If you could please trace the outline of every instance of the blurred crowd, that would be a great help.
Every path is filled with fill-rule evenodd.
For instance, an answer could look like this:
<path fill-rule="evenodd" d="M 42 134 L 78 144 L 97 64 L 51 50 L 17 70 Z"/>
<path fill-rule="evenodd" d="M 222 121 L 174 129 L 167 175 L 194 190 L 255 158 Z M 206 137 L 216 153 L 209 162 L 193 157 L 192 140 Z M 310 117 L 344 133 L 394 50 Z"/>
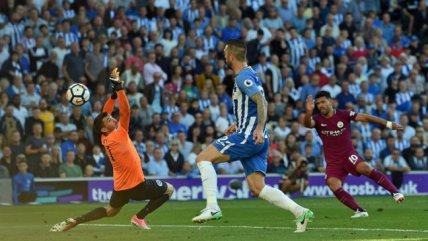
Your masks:
<path fill-rule="evenodd" d="M 225 63 L 223 53 L 224 41 L 237 38 L 248 41 L 247 61 L 259 74 L 269 103 L 267 127 L 270 131 L 271 147 L 268 159 L 268 172 L 307 178 L 307 172 L 323 172 L 325 167 L 321 142 L 314 131 L 303 127 L 304 101 L 308 95 L 314 95 L 320 90 L 328 90 L 334 98 L 336 107 L 372 114 L 404 125 L 404 131 L 391 131 L 385 127 L 362 123 L 357 123 L 351 131 L 354 145 L 365 159 L 380 170 L 395 173 L 403 173 L 412 170 L 427 170 L 428 120 L 428 87 L 427 83 L 428 63 L 428 13 L 425 0 L 243 0 L 236 1 L 184 0 L 8 0 L 0 2 L 0 175 L 13 177 L 18 173 L 27 172 L 36 177 L 86 177 L 111 175 L 111 168 L 103 149 L 92 133 L 93 120 L 102 111 L 103 103 L 112 91 L 107 77 L 114 68 L 120 68 L 132 111 L 129 133 L 141 158 L 145 174 L 158 176 L 197 175 L 198 171 L 195 162 L 196 155 L 219 136 L 234 122 L 232 92 L 234 84 L 234 74 Z M 91 91 L 91 100 L 81 107 L 73 107 L 65 97 L 66 87 L 75 82 L 85 83 Z M 239 162 L 217 164 L 218 174 L 235 174 L 244 172 Z"/>

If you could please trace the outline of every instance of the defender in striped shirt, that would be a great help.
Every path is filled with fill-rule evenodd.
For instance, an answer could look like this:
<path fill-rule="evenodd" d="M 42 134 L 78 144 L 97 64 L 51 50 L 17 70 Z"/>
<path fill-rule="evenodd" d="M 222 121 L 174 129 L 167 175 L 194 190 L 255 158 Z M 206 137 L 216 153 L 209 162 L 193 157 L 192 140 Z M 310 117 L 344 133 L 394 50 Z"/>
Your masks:
<path fill-rule="evenodd" d="M 253 195 L 261 198 L 281 208 L 292 212 L 296 218 L 297 227 L 296 232 L 305 232 L 308 222 L 314 217 L 313 212 L 295 203 L 279 190 L 266 185 L 264 181 L 267 167 L 267 157 L 269 146 L 268 136 L 265 131 L 265 125 L 267 114 L 267 104 L 262 86 L 257 73 L 250 67 L 246 64 L 246 43 L 240 40 L 231 40 L 226 43 L 224 52 L 226 63 L 231 67 L 235 74 L 235 84 L 233 90 L 233 110 L 237 123 L 230 126 L 225 132 L 225 136 L 220 138 L 215 141 L 197 156 L 197 165 L 200 170 L 203 187 L 204 192 L 207 198 L 207 204 L 206 208 L 202 210 L 200 214 L 192 219 L 193 222 L 202 223 L 208 220 L 219 219 L 222 217 L 222 213 L 217 203 L 216 192 L 217 194 L 217 178 L 213 163 L 228 162 L 240 160 L 244 168 L 249 187 Z"/>

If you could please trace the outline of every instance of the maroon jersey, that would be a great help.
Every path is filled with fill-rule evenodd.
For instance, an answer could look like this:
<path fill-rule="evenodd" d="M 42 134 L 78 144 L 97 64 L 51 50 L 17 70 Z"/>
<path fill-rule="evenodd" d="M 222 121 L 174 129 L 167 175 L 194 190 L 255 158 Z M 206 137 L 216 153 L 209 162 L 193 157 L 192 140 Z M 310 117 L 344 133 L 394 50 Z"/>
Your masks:
<path fill-rule="evenodd" d="M 338 163 L 347 160 L 351 155 L 358 154 L 352 144 L 351 131 L 351 120 L 355 120 L 357 115 L 354 111 L 338 110 L 334 110 L 334 113 L 332 117 L 328 118 L 319 114 L 316 114 L 312 117 L 315 122 L 315 128 L 323 142 L 324 153 L 327 164 L 332 163 Z"/>

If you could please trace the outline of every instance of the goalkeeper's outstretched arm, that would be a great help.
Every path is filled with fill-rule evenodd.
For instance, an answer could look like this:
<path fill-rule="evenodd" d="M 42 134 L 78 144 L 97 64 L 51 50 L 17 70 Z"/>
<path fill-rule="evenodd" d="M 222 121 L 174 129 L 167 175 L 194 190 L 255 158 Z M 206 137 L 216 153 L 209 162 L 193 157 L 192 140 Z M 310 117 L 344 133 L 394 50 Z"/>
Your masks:
<path fill-rule="evenodd" d="M 109 114 L 111 114 L 113 111 L 115 103 L 115 99 L 112 99 L 110 96 L 107 101 L 105 103 L 103 107 L 103 112 L 105 112 Z"/>
<path fill-rule="evenodd" d="M 116 67 L 112 72 L 110 78 L 110 80 L 113 86 L 113 92 L 112 96 L 117 98 L 119 106 L 119 123 L 124 129 L 128 131 L 129 127 L 130 119 L 130 113 L 131 111 L 128 99 L 127 98 L 125 91 L 123 89 L 123 81 L 120 80 L 120 73 Z"/>
<path fill-rule="evenodd" d="M 119 122 L 122 127 L 128 131 L 129 127 L 130 119 L 130 111 L 131 113 L 129 102 L 126 95 L 124 89 L 117 91 L 119 108 Z"/>

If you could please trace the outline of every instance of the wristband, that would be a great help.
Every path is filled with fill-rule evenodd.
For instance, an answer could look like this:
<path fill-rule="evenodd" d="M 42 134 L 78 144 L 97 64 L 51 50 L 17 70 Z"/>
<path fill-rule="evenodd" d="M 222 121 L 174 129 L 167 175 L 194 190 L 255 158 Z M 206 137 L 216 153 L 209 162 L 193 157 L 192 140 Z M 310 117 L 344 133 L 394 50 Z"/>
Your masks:
<path fill-rule="evenodd" d="M 119 82 L 119 78 L 117 78 L 109 77 L 110 80 L 115 82 Z"/>
<path fill-rule="evenodd" d="M 392 129 L 392 125 L 393 126 L 391 121 L 388 121 L 386 122 L 386 126 L 388 129 Z"/>

